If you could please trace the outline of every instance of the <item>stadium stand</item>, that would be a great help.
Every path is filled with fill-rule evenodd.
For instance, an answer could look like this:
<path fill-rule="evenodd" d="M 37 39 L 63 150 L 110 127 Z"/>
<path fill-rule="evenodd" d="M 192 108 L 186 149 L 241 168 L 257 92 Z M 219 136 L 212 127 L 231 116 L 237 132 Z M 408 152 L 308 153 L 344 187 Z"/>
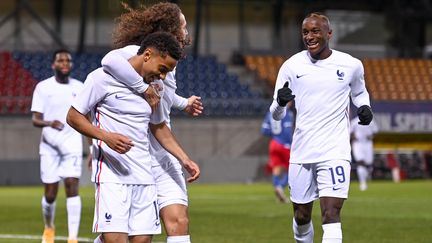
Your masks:
<path fill-rule="evenodd" d="M 256 72 L 258 79 L 264 80 L 270 87 L 274 87 L 279 69 L 283 63 L 287 58 L 283 56 L 261 55 L 245 55 L 245 63 L 247 68 L 252 71 Z"/>
<path fill-rule="evenodd" d="M 379 101 L 414 101 L 419 102 L 428 101 L 432 101 L 432 60 L 422 59 L 400 59 L 391 58 L 387 59 L 363 59 L 366 83 L 373 99 Z"/>
<path fill-rule="evenodd" d="M 251 90 L 249 86 L 241 83 L 237 75 L 228 73 L 226 65 L 217 62 L 216 58 L 213 56 L 195 58 L 191 56 L 188 56 L 178 64 L 176 73 L 177 77 L 178 93 L 183 96 L 198 95 L 202 97 L 205 107 L 205 115 L 216 116 L 249 115 L 262 115 L 268 108 L 269 104 L 267 99 L 263 99 L 259 94 Z M 43 52 L 2 52 L 0 57 L 1 59 L 0 70 L 0 102 L 1 107 L 0 114 L 28 114 L 30 111 L 31 97 L 35 84 L 39 81 L 52 76 L 51 61 L 51 53 Z M 103 54 L 99 53 L 87 53 L 79 55 L 73 54 L 74 65 L 71 76 L 80 80 L 84 81 L 88 73 L 99 67 Z M 177 111 L 173 111 L 173 115 L 179 115 L 184 113 Z"/>
<path fill-rule="evenodd" d="M 366 58 L 362 60 L 365 70 L 365 78 L 367 87 L 373 100 L 378 101 L 404 101 L 409 102 L 413 101 L 418 102 L 432 101 L 432 60 L 424 59 L 411 59 L 393 58 L 371 59 Z M 245 55 L 245 67 L 257 74 L 258 79 L 262 80 L 272 87 L 274 86 L 279 68 L 287 58 L 282 56 L 258 55 Z"/>
<path fill-rule="evenodd" d="M 17 114 L 28 113 L 30 108 L 31 97 L 36 81 L 32 76 L 30 72 L 25 69 L 20 63 L 14 60 L 10 52 L 0 52 L 0 114 Z"/>
<path fill-rule="evenodd" d="M 251 90 L 249 86 L 241 83 L 237 75 L 228 73 L 226 65 L 217 62 L 215 56 L 199 57 L 187 56 L 185 59 L 179 62 L 176 73 L 177 77 L 178 94 L 187 97 L 194 94 L 202 97 L 205 109 L 204 111 L 205 115 L 218 116 L 245 115 L 260 115 L 266 112 L 269 106 L 269 99 L 264 99 L 257 93 Z M 176 114 L 181 114 L 177 111 L 172 111 Z"/>

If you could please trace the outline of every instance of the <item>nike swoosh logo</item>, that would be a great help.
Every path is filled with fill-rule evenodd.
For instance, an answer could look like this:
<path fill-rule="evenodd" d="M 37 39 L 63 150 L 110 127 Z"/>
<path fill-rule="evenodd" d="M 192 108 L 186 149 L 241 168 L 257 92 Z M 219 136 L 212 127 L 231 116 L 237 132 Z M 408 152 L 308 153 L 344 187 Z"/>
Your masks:
<path fill-rule="evenodd" d="M 334 192 L 335 191 L 342 189 L 341 187 L 334 187 L 332 188 Z"/>
<path fill-rule="evenodd" d="M 122 99 L 126 97 L 127 96 L 121 96 L 117 94 L 115 96 L 116 99 Z"/>
<path fill-rule="evenodd" d="M 301 75 L 296 75 L 296 77 L 297 79 L 302 77 L 308 74 L 303 74 Z"/>
<path fill-rule="evenodd" d="M 155 225 L 158 226 L 160 225 L 160 222 L 156 222 Z"/>

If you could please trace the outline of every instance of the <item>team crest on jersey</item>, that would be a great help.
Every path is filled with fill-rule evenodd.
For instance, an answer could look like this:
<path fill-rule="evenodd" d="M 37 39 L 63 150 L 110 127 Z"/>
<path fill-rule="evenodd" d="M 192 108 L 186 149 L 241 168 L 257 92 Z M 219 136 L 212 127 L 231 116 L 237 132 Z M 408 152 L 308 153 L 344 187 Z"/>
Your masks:
<path fill-rule="evenodd" d="M 336 73 L 338 77 L 338 80 L 343 80 L 344 74 L 344 72 L 342 72 L 338 69 Z"/>

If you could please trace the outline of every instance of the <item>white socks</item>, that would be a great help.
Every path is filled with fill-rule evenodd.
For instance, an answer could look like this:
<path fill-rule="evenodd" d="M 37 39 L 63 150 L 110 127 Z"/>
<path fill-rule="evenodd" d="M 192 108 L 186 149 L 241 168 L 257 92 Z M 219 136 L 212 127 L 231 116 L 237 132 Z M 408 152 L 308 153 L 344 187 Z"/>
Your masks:
<path fill-rule="evenodd" d="M 312 243 L 313 241 L 314 235 L 314 231 L 312 221 L 310 223 L 303 225 L 298 226 L 294 218 L 293 219 L 293 226 L 294 238 L 296 242 L 297 243 Z"/>
<path fill-rule="evenodd" d="M 322 225 L 323 231 L 324 232 L 323 235 L 322 243 L 342 243 L 342 234 L 341 223 L 332 223 L 328 224 L 324 224 Z"/>
<path fill-rule="evenodd" d="M 67 237 L 71 240 L 76 240 L 78 236 L 79 227 L 80 223 L 81 207 L 81 200 L 80 196 L 76 196 L 74 197 L 70 197 L 66 199 L 67 212 L 68 218 L 68 227 L 69 237 Z"/>
<path fill-rule="evenodd" d="M 190 239 L 190 235 L 183 235 L 181 236 L 168 236 L 167 239 L 167 243 L 191 243 Z"/>
<path fill-rule="evenodd" d="M 48 227 L 53 228 L 54 226 L 55 211 L 56 207 L 56 202 L 54 201 L 53 203 L 49 204 L 46 200 L 45 196 L 43 196 L 42 199 L 41 203 L 42 207 L 42 213 L 44 222 L 46 227 Z"/>
<path fill-rule="evenodd" d="M 358 166 L 357 169 L 357 173 L 360 186 L 360 190 L 364 191 L 365 190 L 367 189 L 367 180 L 369 172 L 365 166 Z"/>

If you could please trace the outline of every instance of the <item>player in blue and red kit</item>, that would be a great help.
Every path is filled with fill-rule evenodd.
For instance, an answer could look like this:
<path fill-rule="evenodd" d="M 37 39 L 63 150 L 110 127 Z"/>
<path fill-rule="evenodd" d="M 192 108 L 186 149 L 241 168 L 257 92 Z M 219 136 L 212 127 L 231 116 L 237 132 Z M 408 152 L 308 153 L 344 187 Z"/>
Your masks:
<path fill-rule="evenodd" d="M 262 125 L 261 132 L 264 135 L 272 137 L 269 144 L 269 158 L 268 165 L 272 171 L 272 183 L 277 197 L 280 202 L 287 202 L 287 199 L 285 195 L 284 190 L 288 183 L 288 172 L 290 153 L 290 148 L 292 140 L 292 131 L 293 115 L 291 111 L 287 111 L 287 115 L 281 120 L 277 121 L 273 119 L 271 114 L 269 111 L 266 115 Z"/>

